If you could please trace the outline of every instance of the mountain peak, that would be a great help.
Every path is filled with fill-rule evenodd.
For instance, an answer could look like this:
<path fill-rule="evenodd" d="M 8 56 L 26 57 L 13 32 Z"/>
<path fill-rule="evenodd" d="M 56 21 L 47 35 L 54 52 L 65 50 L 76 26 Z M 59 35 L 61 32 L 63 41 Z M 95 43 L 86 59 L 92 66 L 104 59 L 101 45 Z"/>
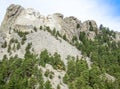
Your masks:
<path fill-rule="evenodd" d="M 39 28 L 41 26 L 49 26 L 51 29 L 52 31 L 54 28 L 58 31 L 59 31 L 62 36 L 65 34 L 69 41 L 71 41 L 73 37 L 73 36 L 77 36 L 77 38 L 78 38 L 80 31 L 89 31 L 90 27 L 90 25 L 95 29 L 97 30 L 98 28 L 96 22 L 92 20 L 84 21 L 86 22 L 81 23 L 81 21 L 75 17 L 74 16 L 66 17 L 60 13 L 55 13 L 51 15 L 49 15 L 45 17 L 46 16 L 39 14 L 41 13 L 31 8 L 28 8 L 26 9 L 19 5 L 11 4 L 7 9 L 7 11 L 1 26 L 1 28 L 5 30 L 6 31 L 8 31 L 9 28 L 18 28 L 23 27 L 21 28 L 25 27 L 25 29 L 28 28 L 30 29 L 26 31 L 31 31 L 31 29 L 35 27 Z M 90 38 L 92 39 L 95 37 Z"/>
<path fill-rule="evenodd" d="M 18 11 L 19 13 L 19 10 L 23 9 L 23 7 L 19 5 L 11 4 L 7 9 L 6 17 L 7 16 L 9 18 L 17 14 Z"/>
<path fill-rule="evenodd" d="M 8 29 L 12 27 L 15 22 L 16 18 L 20 15 L 21 11 L 25 9 L 23 7 L 19 5 L 11 4 L 7 9 L 6 13 L 4 17 L 4 19 L 1 25 L 1 29 L 0 30 L 7 31 L 8 31 Z"/>

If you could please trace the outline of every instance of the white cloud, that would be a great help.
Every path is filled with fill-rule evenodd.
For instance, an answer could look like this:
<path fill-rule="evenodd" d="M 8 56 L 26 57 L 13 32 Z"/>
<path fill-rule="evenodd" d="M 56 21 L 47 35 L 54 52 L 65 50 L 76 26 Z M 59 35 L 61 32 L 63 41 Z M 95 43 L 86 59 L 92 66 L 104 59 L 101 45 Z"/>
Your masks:
<path fill-rule="evenodd" d="M 23 0 L 25 1 L 21 0 L 4 0 L 5 4 L 4 2 L 5 5 L 2 5 L 0 8 L 0 9 L 2 12 L 1 14 L 0 12 L 0 16 L 1 15 L 3 16 L 5 12 L 6 7 L 10 4 L 12 3 L 16 3 L 21 5 L 26 8 L 33 8 L 40 11 L 41 14 L 45 15 L 54 13 L 58 12 L 64 14 L 66 16 L 71 16 L 71 15 L 76 17 L 81 20 L 82 20 L 82 22 L 86 20 L 91 19 L 95 20 L 98 24 L 103 24 L 105 26 L 109 27 L 110 29 L 114 29 L 116 31 L 120 31 L 120 17 L 116 17 L 112 14 L 114 11 L 113 7 L 110 6 L 106 4 L 102 3 L 101 4 L 101 0 L 59 0 L 60 1 L 56 0 Z M 1 0 L 0 2 L 1 4 Z M 1 21 L 1 17 L 0 19 Z M 103 1 L 105 0 L 102 0 Z M 3 8 L 3 11 L 2 10 Z"/>

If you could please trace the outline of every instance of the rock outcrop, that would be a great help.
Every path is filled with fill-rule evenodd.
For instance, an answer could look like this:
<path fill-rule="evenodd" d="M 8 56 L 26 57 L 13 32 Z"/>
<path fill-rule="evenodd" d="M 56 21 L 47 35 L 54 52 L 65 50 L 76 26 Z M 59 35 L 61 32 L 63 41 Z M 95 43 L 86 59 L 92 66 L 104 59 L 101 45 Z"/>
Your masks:
<path fill-rule="evenodd" d="M 21 31 L 29 31 L 29 32 L 35 27 L 39 28 L 41 26 L 49 26 L 51 29 L 52 31 L 54 28 L 58 31 L 59 31 L 62 36 L 65 35 L 66 35 L 66 36 L 70 42 L 75 35 L 79 40 L 79 38 L 80 32 L 85 32 L 87 37 L 89 38 L 87 39 L 94 40 L 95 37 L 97 33 L 99 33 L 97 24 L 96 23 L 94 20 L 88 20 L 83 22 L 83 23 L 79 20 L 76 18 L 72 16 L 68 17 L 63 17 L 65 16 L 60 13 L 55 13 L 51 15 L 46 16 L 39 14 L 41 13 L 31 8 L 26 9 L 19 5 L 11 4 L 7 9 L 5 16 L 0 28 L 0 32 L 3 32 L 4 36 L 5 35 L 7 34 L 4 34 L 5 33 L 11 29 L 21 29 Z M 114 39 L 118 42 L 120 40 L 119 33 L 116 33 L 116 38 Z"/>
<path fill-rule="evenodd" d="M 30 31 L 32 31 L 30 30 L 34 28 L 32 27 L 36 27 L 39 28 L 41 26 L 49 26 L 51 29 L 52 31 L 55 27 L 57 31 L 59 31 L 62 36 L 65 34 L 69 41 L 71 41 L 74 35 L 75 36 L 78 38 L 79 38 L 79 33 L 82 31 L 88 32 L 85 34 L 90 34 L 87 36 L 90 36 L 90 39 L 94 39 L 95 33 L 93 32 L 88 31 L 92 28 L 93 30 L 97 30 L 98 28 L 96 22 L 92 20 L 89 20 L 82 23 L 81 21 L 74 17 L 72 16 L 63 18 L 65 17 L 63 15 L 59 13 L 55 13 L 51 15 L 46 16 L 46 17 L 42 15 L 37 11 L 31 8 L 26 9 L 19 5 L 15 5 L 13 4 L 9 6 L 6 13 L 5 17 L 2 23 L 1 27 L 2 31 L 4 28 L 4 31 L 9 31 L 7 30 L 12 28 L 17 29 L 22 29 L 22 31 L 24 31 L 26 30 L 24 29 L 28 29 L 25 31 Z"/>
<path fill-rule="evenodd" d="M 120 32 L 116 32 L 115 35 L 116 33 L 115 38 L 116 43 L 117 42 L 120 42 Z"/>
<path fill-rule="evenodd" d="M 93 31 L 98 29 L 98 27 L 95 21 L 93 20 L 88 20 L 84 22 L 83 22 L 82 26 L 82 30 L 85 31 L 93 30 Z M 92 28 L 93 28 L 93 29 L 92 30 Z"/>
<path fill-rule="evenodd" d="M 77 36 L 75 37 L 79 38 L 79 35 L 82 25 L 81 21 L 76 18 L 72 16 L 64 18 L 65 25 L 64 23 L 63 28 L 62 32 L 61 30 L 62 34 L 64 31 L 64 34 L 66 34 L 68 39 L 71 40 L 72 40 L 73 36 Z M 67 26 L 67 27 L 66 28 L 66 26 Z"/>
<path fill-rule="evenodd" d="M 15 23 L 15 21 L 22 11 L 23 10 L 25 9 L 23 7 L 19 5 L 11 4 L 7 9 L 3 22 L 2 22 L 0 30 L 5 31 L 9 31 L 9 29 L 11 29 Z"/>

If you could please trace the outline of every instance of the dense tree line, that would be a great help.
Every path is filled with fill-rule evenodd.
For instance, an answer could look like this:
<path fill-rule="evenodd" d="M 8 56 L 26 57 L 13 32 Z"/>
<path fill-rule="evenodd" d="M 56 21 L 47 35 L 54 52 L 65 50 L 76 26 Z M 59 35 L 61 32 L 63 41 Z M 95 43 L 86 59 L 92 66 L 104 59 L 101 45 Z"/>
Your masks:
<path fill-rule="evenodd" d="M 30 52 L 30 51 L 32 44 L 33 43 L 28 43 L 27 48 L 26 46 L 26 50 L 25 57 L 23 59 L 16 57 L 18 56 L 13 57 L 12 56 L 9 60 L 6 55 L 3 58 L 0 62 L 0 89 L 34 89 L 38 86 L 39 89 L 53 89 L 51 84 L 49 80 L 45 82 L 43 79 L 42 72 L 39 68 L 38 70 L 38 65 L 45 66 L 46 63 L 47 65 L 47 63 L 52 65 L 53 67 L 53 68 L 61 70 L 65 70 L 65 66 L 63 62 L 62 62 L 59 54 L 55 53 L 53 56 L 48 53 L 47 50 L 42 51 L 40 55 L 41 56 L 37 56 Z M 51 78 L 52 78 L 51 74 L 50 77 Z"/>
<path fill-rule="evenodd" d="M 92 69 L 89 70 L 87 66 L 87 65 L 86 61 L 82 60 L 79 60 L 69 59 L 67 67 L 67 72 L 64 77 L 63 79 L 64 83 L 68 84 L 69 89 L 119 89 L 118 82 L 114 81 L 109 81 L 105 76 L 105 71 L 100 69 L 98 66 L 94 65 L 93 64 Z"/>
<path fill-rule="evenodd" d="M 109 30 L 108 28 L 104 27 L 101 24 L 99 31 L 101 32 L 98 34 L 96 34 L 95 39 L 94 41 L 88 40 L 87 35 L 85 32 L 80 32 L 79 38 L 79 42 L 80 40 L 81 42 L 80 44 L 77 39 L 75 43 L 74 41 L 74 45 L 81 51 L 82 51 L 82 54 L 91 58 L 91 60 L 93 63 L 93 65 L 98 67 L 101 71 L 104 70 L 104 72 L 105 72 L 115 77 L 116 79 L 115 83 L 111 83 L 111 86 L 112 88 L 107 87 L 104 89 L 119 89 L 120 87 L 120 47 L 119 42 L 114 41 L 115 36 L 115 32 Z M 106 82 L 104 86 L 108 86 L 108 82 L 107 84 Z M 105 88 L 97 88 L 99 89 L 103 89 Z M 96 85 L 99 86 L 99 84 Z M 112 87 L 113 84 L 114 87 Z M 95 89 L 97 89 L 96 87 Z M 97 79 L 96 80 L 97 82 Z M 118 87 L 115 87 L 116 86 Z"/>

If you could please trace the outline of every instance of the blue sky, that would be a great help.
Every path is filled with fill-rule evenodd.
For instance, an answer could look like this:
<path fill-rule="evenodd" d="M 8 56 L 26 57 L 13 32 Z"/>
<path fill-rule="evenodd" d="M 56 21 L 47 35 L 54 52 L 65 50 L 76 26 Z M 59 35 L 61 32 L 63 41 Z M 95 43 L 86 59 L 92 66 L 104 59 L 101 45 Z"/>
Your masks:
<path fill-rule="evenodd" d="M 64 16 L 74 16 L 81 20 L 82 22 L 89 19 L 90 21 L 91 19 L 96 21 L 98 25 L 102 24 L 107 27 L 108 27 L 112 30 L 119 31 L 120 33 L 120 0 L 0 0 L 0 23 L 1 23 L 5 14 L 6 10 L 6 9 L 9 5 L 13 3 L 15 4 L 19 4 L 24 7 L 27 8 L 33 8 L 39 11 L 42 15 L 46 15 L 51 14 L 58 12 L 64 14 Z"/>
<path fill-rule="evenodd" d="M 120 16 L 120 0 L 102 0 L 102 4 L 103 3 L 107 5 L 112 6 L 110 7 L 114 9 L 112 10 L 114 10 L 112 14 L 114 15 L 112 16 Z"/>

